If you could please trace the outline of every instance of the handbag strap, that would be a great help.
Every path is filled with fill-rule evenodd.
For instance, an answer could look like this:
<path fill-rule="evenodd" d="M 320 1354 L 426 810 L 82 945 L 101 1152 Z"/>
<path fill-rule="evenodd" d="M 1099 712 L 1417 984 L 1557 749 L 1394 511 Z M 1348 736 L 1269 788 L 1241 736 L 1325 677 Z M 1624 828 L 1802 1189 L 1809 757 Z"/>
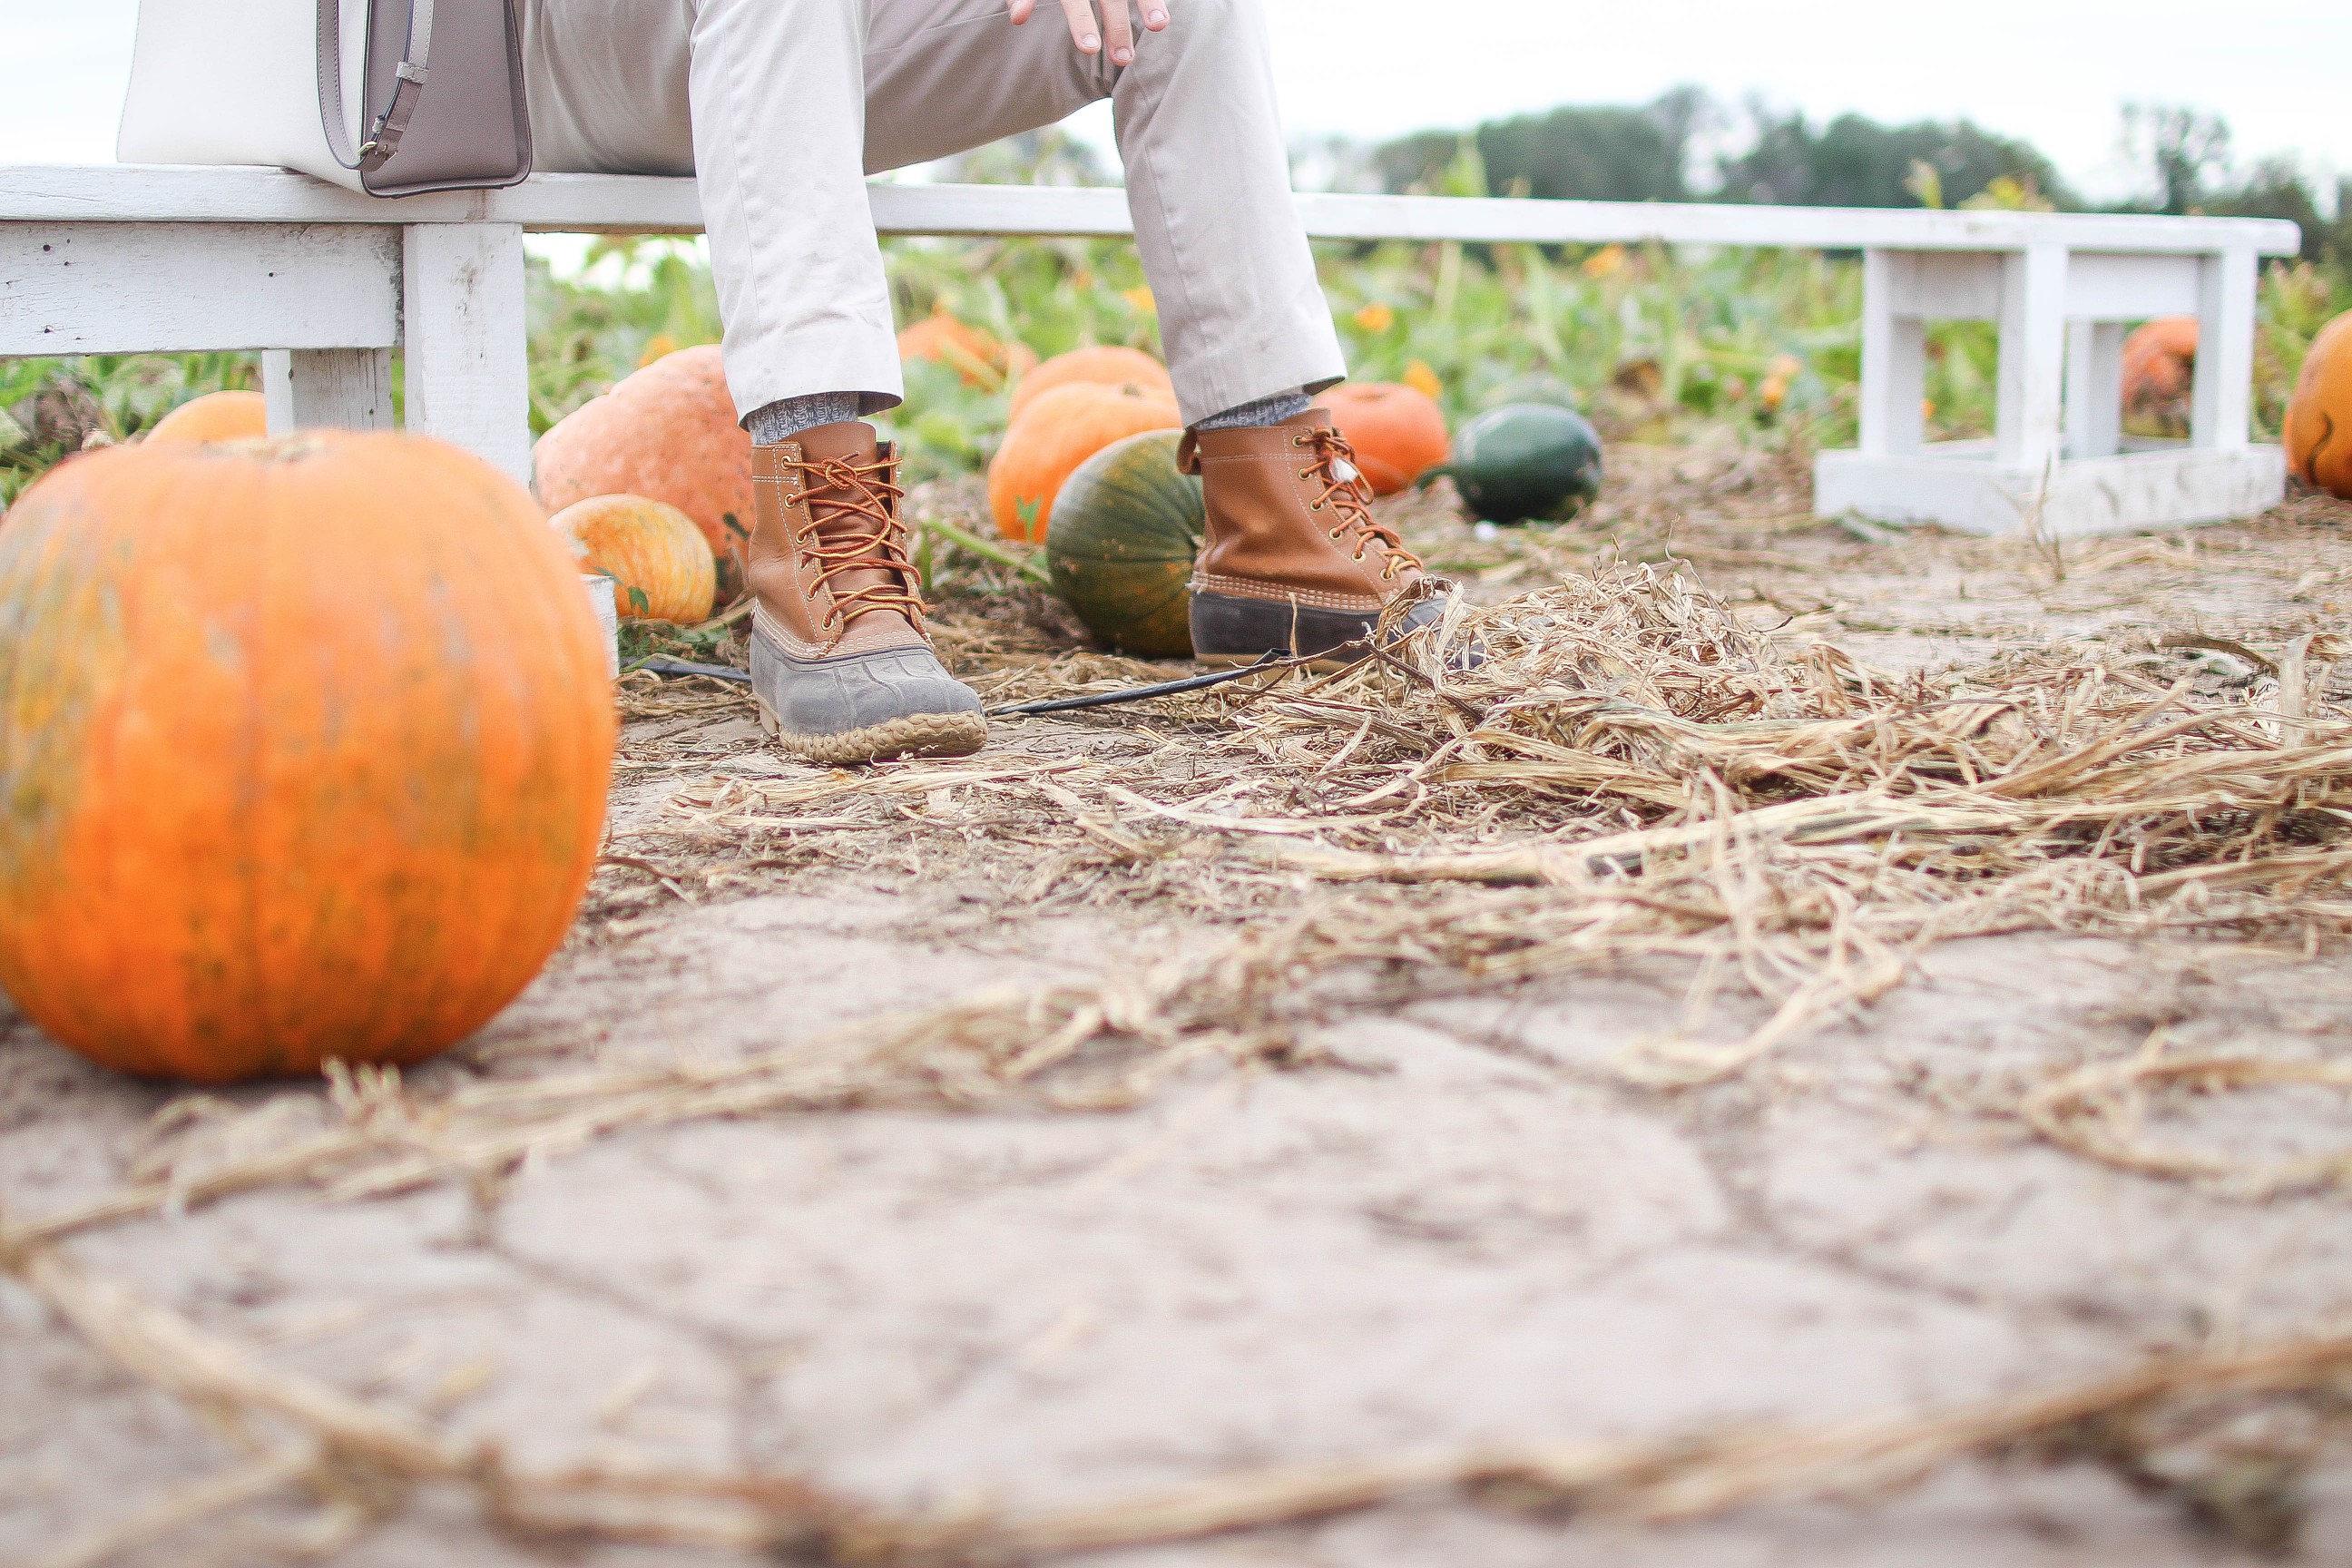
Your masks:
<path fill-rule="evenodd" d="M 317 0 L 317 86 L 330 153 L 342 167 L 370 175 L 383 167 L 394 155 L 416 107 L 426 78 L 434 15 L 434 0 L 409 0 L 409 24 L 403 58 L 396 68 L 393 97 L 369 126 L 366 141 L 353 150 L 344 104 L 341 47 L 341 0 Z"/>

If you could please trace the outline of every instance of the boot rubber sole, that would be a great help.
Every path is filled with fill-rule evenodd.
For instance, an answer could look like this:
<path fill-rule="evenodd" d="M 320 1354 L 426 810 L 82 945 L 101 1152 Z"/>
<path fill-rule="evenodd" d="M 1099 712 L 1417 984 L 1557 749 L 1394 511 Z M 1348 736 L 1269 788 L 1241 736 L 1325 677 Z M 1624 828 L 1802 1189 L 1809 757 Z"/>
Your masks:
<path fill-rule="evenodd" d="M 903 758 L 966 756 L 979 752 L 986 742 L 987 726 L 983 715 L 971 711 L 913 714 L 834 734 L 805 734 L 785 730 L 766 701 L 757 700 L 761 730 L 788 752 L 811 762 L 826 764 L 867 763 Z"/>

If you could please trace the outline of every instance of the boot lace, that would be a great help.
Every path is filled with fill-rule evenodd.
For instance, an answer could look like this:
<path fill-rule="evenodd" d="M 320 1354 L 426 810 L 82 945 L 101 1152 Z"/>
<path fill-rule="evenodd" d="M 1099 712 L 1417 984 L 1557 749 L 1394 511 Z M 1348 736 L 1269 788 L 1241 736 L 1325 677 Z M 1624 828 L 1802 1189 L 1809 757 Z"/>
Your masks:
<path fill-rule="evenodd" d="M 1314 463 L 1299 471 L 1300 479 L 1322 482 L 1321 493 L 1309 506 L 1310 511 L 1333 510 L 1339 522 L 1328 533 L 1334 543 L 1354 538 L 1352 559 L 1360 563 L 1375 541 L 1383 548 L 1382 581 L 1391 581 L 1402 568 L 1422 566 L 1418 557 L 1404 546 L 1399 534 L 1374 516 L 1370 509 L 1370 494 L 1351 444 L 1337 430 L 1318 427 L 1295 436 L 1293 445 L 1313 451 Z"/>
<path fill-rule="evenodd" d="M 803 559 L 821 564 L 808 588 L 811 597 L 847 572 L 878 569 L 887 574 L 887 579 L 834 592 L 824 625 L 835 627 L 869 610 L 887 609 L 905 613 L 919 628 L 926 606 L 915 588 L 919 577 L 894 512 L 904 490 L 889 479 L 890 462 L 860 465 L 836 458 L 788 464 L 787 470 L 798 472 L 812 524 L 808 540 L 800 549 Z"/>

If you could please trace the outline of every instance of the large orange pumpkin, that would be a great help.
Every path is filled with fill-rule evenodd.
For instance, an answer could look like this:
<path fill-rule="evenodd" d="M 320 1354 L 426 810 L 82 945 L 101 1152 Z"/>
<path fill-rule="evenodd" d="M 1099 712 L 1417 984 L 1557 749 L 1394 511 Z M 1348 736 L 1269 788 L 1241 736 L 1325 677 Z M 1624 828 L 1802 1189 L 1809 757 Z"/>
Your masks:
<path fill-rule="evenodd" d="M 1024 343 L 1003 343 L 986 331 L 959 321 L 943 303 L 936 307 L 933 315 L 901 331 L 898 340 L 900 360 L 924 360 L 945 363 L 959 371 L 966 384 L 993 390 L 1011 381 L 1018 381 L 1037 365 L 1037 355 Z"/>
<path fill-rule="evenodd" d="M 2137 422 L 2185 428 L 2189 416 L 2188 401 L 2192 390 L 2194 365 L 2199 342 L 2199 323 L 2194 317 L 2168 317 L 2148 321 L 2126 336 L 2121 353 L 2122 397 L 2125 416 Z"/>
<path fill-rule="evenodd" d="M 1148 389 L 1156 389 L 1173 398 L 1173 384 L 1167 370 L 1159 361 L 1140 350 L 1117 345 L 1097 345 L 1074 350 L 1050 358 L 1023 378 L 1013 393 L 1009 416 L 1017 420 L 1033 401 L 1052 388 L 1075 383 L 1088 383 L 1111 385 L 1130 384 Z"/>
<path fill-rule="evenodd" d="M 1080 382 L 1054 388 L 1037 397 L 1012 425 L 988 472 L 991 510 L 1002 534 L 1008 539 L 1038 542 L 1045 537 L 1055 497 L 1068 476 L 1087 458 L 1112 443 L 1146 431 L 1181 426 L 1181 416 L 1171 395 L 1129 384 L 1115 386 Z"/>
<path fill-rule="evenodd" d="M 573 504 L 550 521 L 557 534 L 571 541 L 587 565 L 613 579 L 616 613 L 621 619 L 652 619 L 688 625 L 709 619 L 714 607 L 716 586 L 714 560 L 695 523 L 677 508 L 641 497 L 624 495 L 594 498 Z"/>
<path fill-rule="evenodd" d="M 474 457 L 425 437 L 314 432 L 269 444 L 110 448 L 57 470 L 30 490 L 0 528 L 0 984 L 49 1035 L 112 1068 L 209 1082 L 317 1070 L 323 1060 L 414 1063 L 476 1030 L 522 990 L 565 934 L 597 853 L 615 728 L 603 644 L 575 565 L 523 489 Z"/>
<path fill-rule="evenodd" d="M 174 408 L 146 433 L 147 442 L 213 443 L 265 437 L 267 434 L 266 399 L 262 394 L 249 391 L 223 391 L 201 395 Z"/>
<path fill-rule="evenodd" d="M 1446 460 L 1451 440 L 1444 413 L 1430 395 L 1405 384 L 1341 383 L 1320 395 L 1320 402 L 1356 450 L 1359 466 L 1377 494 L 1385 495 L 1403 490 L 1429 468 Z"/>
<path fill-rule="evenodd" d="M 716 556 L 720 595 L 730 601 L 740 595 L 754 519 L 751 437 L 740 426 L 717 345 L 703 345 L 669 353 L 627 377 L 560 422 L 540 439 L 534 451 L 539 500 L 551 515 L 586 499 L 616 493 L 642 496 L 677 507 L 695 521 Z"/>
<path fill-rule="evenodd" d="M 2352 311 L 2329 321 L 2314 341 L 2306 355 L 2284 420 L 2284 443 L 2291 469 L 2305 481 L 2343 498 L 2352 499 Z"/>

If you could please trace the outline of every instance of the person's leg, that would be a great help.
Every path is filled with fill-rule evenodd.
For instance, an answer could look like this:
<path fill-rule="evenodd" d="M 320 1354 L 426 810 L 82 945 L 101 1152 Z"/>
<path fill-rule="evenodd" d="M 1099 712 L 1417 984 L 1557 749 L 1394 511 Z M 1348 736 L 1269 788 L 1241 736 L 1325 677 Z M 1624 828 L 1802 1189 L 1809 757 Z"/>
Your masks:
<path fill-rule="evenodd" d="M 932 652 L 898 502 L 895 456 L 856 416 L 896 405 L 901 386 L 890 305 L 864 186 L 865 55 L 868 0 L 533 0 L 526 15 L 532 108 L 543 169 L 697 174 L 721 310 L 728 384 L 753 437 L 754 523 L 750 552 L 752 684 L 764 726 L 794 752 L 825 763 L 972 752 L 986 737 L 977 698 L 946 673 Z"/>
<path fill-rule="evenodd" d="M 853 393 L 860 414 L 894 405 L 901 388 L 891 308 L 864 187 L 864 58 L 868 0 L 527 0 L 524 16 L 529 93 L 540 171 L 697 175 L 723 320 L 728 382 L 743 416 L 782 399 Z"/>
<path fill-rule="evenodd" d="M 1042 6 L 1025 26 L 1011 26 L 1003 0 L 876 0 L 866 68 L 868 97 L 866 167 L 873 172 L 921 163 L 1058 121 L 1098 99 L 1112 100 L 1139 254 L 1158 302 L 1171 371 L 1186 423 L 1196 426 L 1253 401 L 1318 390 L 1345 375 L 1344 362 L 1291 196 L 1286 154 L 1258 0 L 1169 0 L 1169 27 L 1153 34 L 1137 25 L 1136 61 L 1123 70 L 1076 49 L 1056 6 Z"/>
<path fill-rule="evenodd" d="M 1097 98 L 1112 100 L 1139 254 L 1159 304 L 1164 343 L 1190 436 L 1184 456 L 1205 482 L 1209 533 L 1192 588 L 1195 651 L 1207 659 L 1251 661 L 1267 650 L 1317 653 L 1369 635 L 1384 609 L 1423 581 L 1421 564 L 1371 513 L 1345 442 L 1308 395 L 1341 378 L 1345 363 L 1293 200 L 1260 0 L 1170 0 L 1165 31 L 1137 30 L 1135 62 L 1123 69 L 1077 51 L 1051 7 L 1012 28 L 1001 0 L 877 0 L 866 66 L 868 98 L 866 166 L 873 171 L 921 162 L 1059 119 Z M 1431 618 L 1433 604 L 1406 610 L 1402 626 Z"/>

